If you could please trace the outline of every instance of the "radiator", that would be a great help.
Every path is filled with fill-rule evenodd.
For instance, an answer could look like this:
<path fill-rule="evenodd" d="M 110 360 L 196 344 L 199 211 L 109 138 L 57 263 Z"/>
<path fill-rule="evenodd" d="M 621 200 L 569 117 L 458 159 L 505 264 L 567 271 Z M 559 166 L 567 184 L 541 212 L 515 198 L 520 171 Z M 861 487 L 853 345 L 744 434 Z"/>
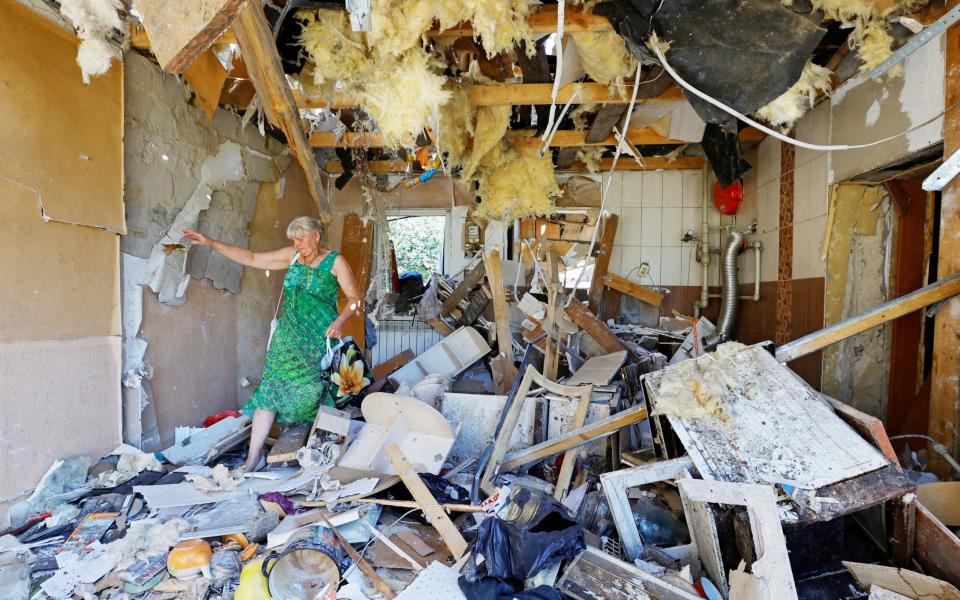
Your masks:
<path fill-rule="evenodd" d="M 417 356 L 439 342 L 444 337 L 429 325 L 419 320 L 408 318 L 396 317 L 396 318 L 379 321 L 377 328 L 377 345 L 371 349 L 371 366 L 376 366 L 397 355 L 409 348 Z"/>

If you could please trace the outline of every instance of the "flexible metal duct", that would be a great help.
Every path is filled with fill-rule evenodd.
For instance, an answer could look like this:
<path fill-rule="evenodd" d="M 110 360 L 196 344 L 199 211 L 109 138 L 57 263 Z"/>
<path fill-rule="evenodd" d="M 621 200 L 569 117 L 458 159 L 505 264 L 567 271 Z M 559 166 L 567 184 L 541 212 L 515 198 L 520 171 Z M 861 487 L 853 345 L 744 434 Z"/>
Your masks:
<path fill-rule="evenodd" d="M 705 339 L 704 344 L 707 350 L 714 350 L 719 344 L 730 340 L 736 320 L 738 297 L 737 257 L 743 248 L 744 233 L 732 230 L 728 234 L 726 245 L 721 260 L 721 276 L 723 283 L 722 304 L 715 335 Z"/>

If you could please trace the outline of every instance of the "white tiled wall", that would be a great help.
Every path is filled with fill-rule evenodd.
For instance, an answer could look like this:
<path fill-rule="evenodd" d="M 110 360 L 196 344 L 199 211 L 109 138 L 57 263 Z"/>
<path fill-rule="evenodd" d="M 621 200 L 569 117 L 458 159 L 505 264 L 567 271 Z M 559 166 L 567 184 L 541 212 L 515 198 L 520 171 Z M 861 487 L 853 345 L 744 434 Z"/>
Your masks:
<path fill-rule="evenodd" d="M 820 260 L 827 218 L 829 190 L 829 158 L 827 153 L 797 148 L 795 158 L 794 187 L 793 279 L 825 277 L 825 263 Z M 830 102 L 822 102 L 797 124 L 796 139 L 825 144 L 830 137 Z"/>
<path fill-rule="evenodd" d="M 642 262 L 650 264 L 650 277 L 642 280 L 647 284 L 670 286 L 683 285 L 699 286 L 701 282 L 701 269 L 694 259 L 695 253 L 694 244 L 681 242 L 681 237 L 688 228 L 699 232 L 703 172 L 698 170 L 681 171 L 623 172 L 604 174 L 603 184 L 611 183 L 606 202 L 606 209 L 619 215 L 620 223 L 610 265 L 610 271 L 639 282 L 636 272 Z M 711 224 L 719 225 L 719 213 L 711 210 Z M 719 283 L 719 274 L 713 274 L 712 283 Z"/>

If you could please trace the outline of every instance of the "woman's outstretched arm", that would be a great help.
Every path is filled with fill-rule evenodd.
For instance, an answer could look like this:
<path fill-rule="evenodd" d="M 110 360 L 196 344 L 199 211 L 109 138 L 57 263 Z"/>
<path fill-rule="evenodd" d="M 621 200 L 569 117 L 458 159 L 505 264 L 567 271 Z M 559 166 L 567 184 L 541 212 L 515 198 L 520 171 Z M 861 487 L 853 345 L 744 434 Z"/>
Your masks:
<path fill-rule="evenodd" d="M 269 252 L 255 252 L 249 249 L 233 245 L 214 239 L 192 230 L 184 230 L 184 236 L 192 240 L 195 245 L 208 246 L 233 261 L 245 266 L 266 270 L 276 270 L 288 268 L 295 251 L 292 246 Z"/>

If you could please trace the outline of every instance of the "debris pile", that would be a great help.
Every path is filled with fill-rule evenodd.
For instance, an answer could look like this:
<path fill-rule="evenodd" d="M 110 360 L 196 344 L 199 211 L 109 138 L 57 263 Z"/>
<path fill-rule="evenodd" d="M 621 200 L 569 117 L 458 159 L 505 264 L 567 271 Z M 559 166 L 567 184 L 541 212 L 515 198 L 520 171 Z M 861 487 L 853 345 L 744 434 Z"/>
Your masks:
<path fill-rule="evenodd" d="M 708 320 L 662 319 L 656 327 L 606 323 L 578 301 L 553 294 L 525 293 L 515 308 L 525 317 L 522 331 L 503 348 L 495 340 L 502 328 L 481 316 L 498 284 L 481 262 L 457 284 L 432 285 L 435 324 L 452 330 L 438 345 L 415 357 L 408 353 L 375 369 L 374 381 L 343 410 L 322 405 L 311 427 L 291 426 L 279 433 L 262 472 L 238 471 L 250 425 L 243 417 L 226 416 L 204 428 L 180 428 L 176 444 L 154 456 L 124 445 L 95 463 L 83 456 L 56 461 L 31 495 L 13 510 L 14 528 L 0 536 L 0 596 L 7 598 L 486 598 L 703 598 L 756 599 L 869 597 L 946 598 L 957 590 L 938 578 L 884 565 L 890 557 L 861 548 L 862 534 L 846 525 L 884 504 L 896 520 L 918 508 L 915 482 L 902 471 L 897 458 L 881 451 L 890 444 L 867 416 L 821 396 L 772 356 L 767 345 L 724 344 L 705 354 L 701 340 L 713 330 Z M 470 373 L 489 363 L 498 394 L 456 391 Z M 919 585 L 937 595 L 910 595 Z M 525 347 L 517 366 L 513 348 Z M 895 565 L 903 559 L 894 540 Z"/>

